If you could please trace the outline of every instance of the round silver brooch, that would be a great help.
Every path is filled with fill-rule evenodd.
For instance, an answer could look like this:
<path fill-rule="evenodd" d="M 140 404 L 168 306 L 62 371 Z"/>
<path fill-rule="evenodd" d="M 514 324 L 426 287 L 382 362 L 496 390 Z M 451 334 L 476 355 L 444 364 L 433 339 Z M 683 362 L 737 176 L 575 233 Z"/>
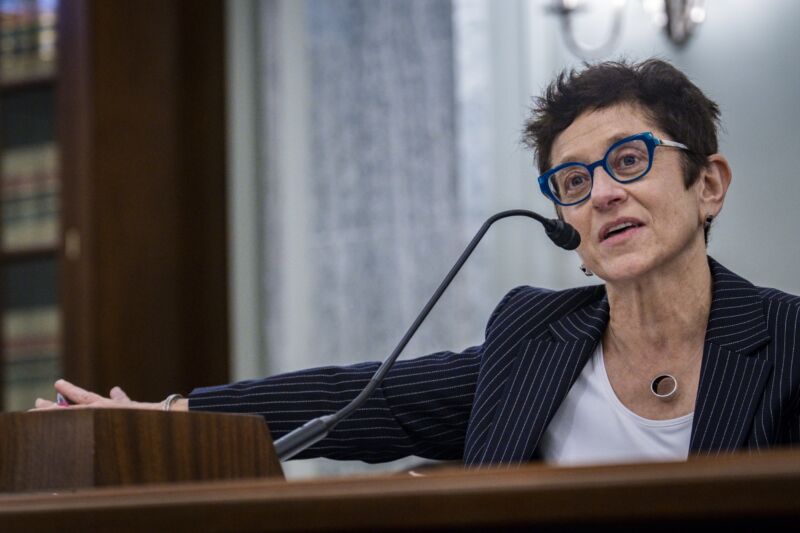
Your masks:
<path fill-rule="evenodd" d="M 654 378 L 651 383 L 651 391 L 656 397 L 663 401 L 670 401 L 677 395 L 678 387 L 678 383 L 676 378 L 669 374 L 660 374 Z"/>

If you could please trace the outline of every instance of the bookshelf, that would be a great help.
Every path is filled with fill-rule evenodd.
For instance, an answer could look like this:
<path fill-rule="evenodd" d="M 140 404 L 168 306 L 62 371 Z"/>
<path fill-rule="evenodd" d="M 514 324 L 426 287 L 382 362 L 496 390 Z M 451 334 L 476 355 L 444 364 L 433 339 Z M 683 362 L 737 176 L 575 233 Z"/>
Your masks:
<path fill-rule="evenodd" d="M 58 294 L 59 178 L 57 160 L 55 93 L 57 4 L 55 0 L 0 0 L 0 213 L 0 266 L 2 270 L 2 354 L 2 405 L 9 410 L 19 410 L 30 406 L 37 396 L 49 395 L 53 380 L 61 374 L 61 324 Z"/>
<path fill-rule="evenodd" d="M 223 1 L 163 0 L 0 0 L 0 272 L 3 293 L 0 297 L 0 398 L 3 411 L 28 409 L 37 396 L 53 397 L 52 382 L 60 375 L 101 393 L 118 384 L 135 397 L 149 400 L 228 380 L 227 275 L 226 271 Z"/>

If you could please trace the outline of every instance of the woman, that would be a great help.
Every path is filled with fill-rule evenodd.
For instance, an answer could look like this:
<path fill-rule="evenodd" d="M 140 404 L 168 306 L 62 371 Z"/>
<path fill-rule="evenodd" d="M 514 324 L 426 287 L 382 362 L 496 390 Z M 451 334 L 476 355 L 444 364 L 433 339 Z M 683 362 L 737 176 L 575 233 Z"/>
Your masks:
<path fill-rule="evenodd" d="M 684 459 L 689 454 L 748 448 L 757 449 L 800 441 L 800 361 L 795 365 L 800 299 L 774 290 L 754 287 L 705 255 L 710 222 L 720 213 L 732 175 L 727 160 L 717 152 L 718 107 L 676 69 L 662 61 L 652 60 L 639 64 L 603 63 L 561 75 L 538 101 L 525 129 L 525 141 L 538 152 L 541 191 L 556 204 L 557 214 L 576 228 L 583 238 L 578 251 L 585 273 L 599 276 L 606 284 L 556 292 L 520 286 L 505 296 L 488 321 L 485 343 L 457 354 L 446 352 L 398 363 L 369 402 L 322 441 L 299 456 L 385 461 L 408 455 L 464 461 L 467 465 L 514 463 L 540 458 L 557 464 Z M 263 414 L 275 439 L 310 419 L 342 408 L 366 383 L 378 364 L 364 364 L 343 368 L 328 367 L 194 391 L 188 398 L 149 404 L 133 402 L 117 387 L 107 399 L 59 380 L 57 391 L 81 406 L 215 410 Z M 37 399 L 36 408 L 57 408 L 52 402 Z"/>

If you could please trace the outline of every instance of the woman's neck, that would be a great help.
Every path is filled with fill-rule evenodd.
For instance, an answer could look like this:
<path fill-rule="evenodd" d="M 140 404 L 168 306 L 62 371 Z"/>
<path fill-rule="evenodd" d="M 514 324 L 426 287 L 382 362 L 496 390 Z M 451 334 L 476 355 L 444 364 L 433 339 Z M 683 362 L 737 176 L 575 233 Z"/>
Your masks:
<path fill-rule="evenodd" d="M 610 308 L 610 319 L 606 337 L 607 348 L 624 350 L 628 353 L 668 354 L 675 351 L 682 352 L 703 342 L 711 303 L 712 281 L 704 246 L 702 250 L 674 264 L 666 265 L 632 282 L 606 284 Z"/>

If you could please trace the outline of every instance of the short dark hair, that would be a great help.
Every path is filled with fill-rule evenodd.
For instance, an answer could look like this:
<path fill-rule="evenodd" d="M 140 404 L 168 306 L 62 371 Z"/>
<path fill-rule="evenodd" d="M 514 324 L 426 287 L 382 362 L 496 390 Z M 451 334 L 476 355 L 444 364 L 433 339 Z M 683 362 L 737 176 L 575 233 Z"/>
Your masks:
<path fill-rule="evenodd" d="M 684 181 L 687 188 L 697 181 L 700 170 L 707 165 L 707 157 L 718 151 L 719 106 L 711 100 L 679 70 L 664 60 L 650 59 L 639 63 L 631 63 L 625 60 L 592 64 L 585 63 L 582 70 L 563 70 L 546 89 L 542 97 L 535 98 L 530 117 L 524 124 L 523 143 L 534 150 L 540 173 L 546 172 L 551 166 L 551 150 L 556 137 L 584 112 L 602 109 L 621 104 L 630 104 L 640 107 L 653 122 L 673 140 L 686 144 L 690 150 L 684 153 Z"/>

